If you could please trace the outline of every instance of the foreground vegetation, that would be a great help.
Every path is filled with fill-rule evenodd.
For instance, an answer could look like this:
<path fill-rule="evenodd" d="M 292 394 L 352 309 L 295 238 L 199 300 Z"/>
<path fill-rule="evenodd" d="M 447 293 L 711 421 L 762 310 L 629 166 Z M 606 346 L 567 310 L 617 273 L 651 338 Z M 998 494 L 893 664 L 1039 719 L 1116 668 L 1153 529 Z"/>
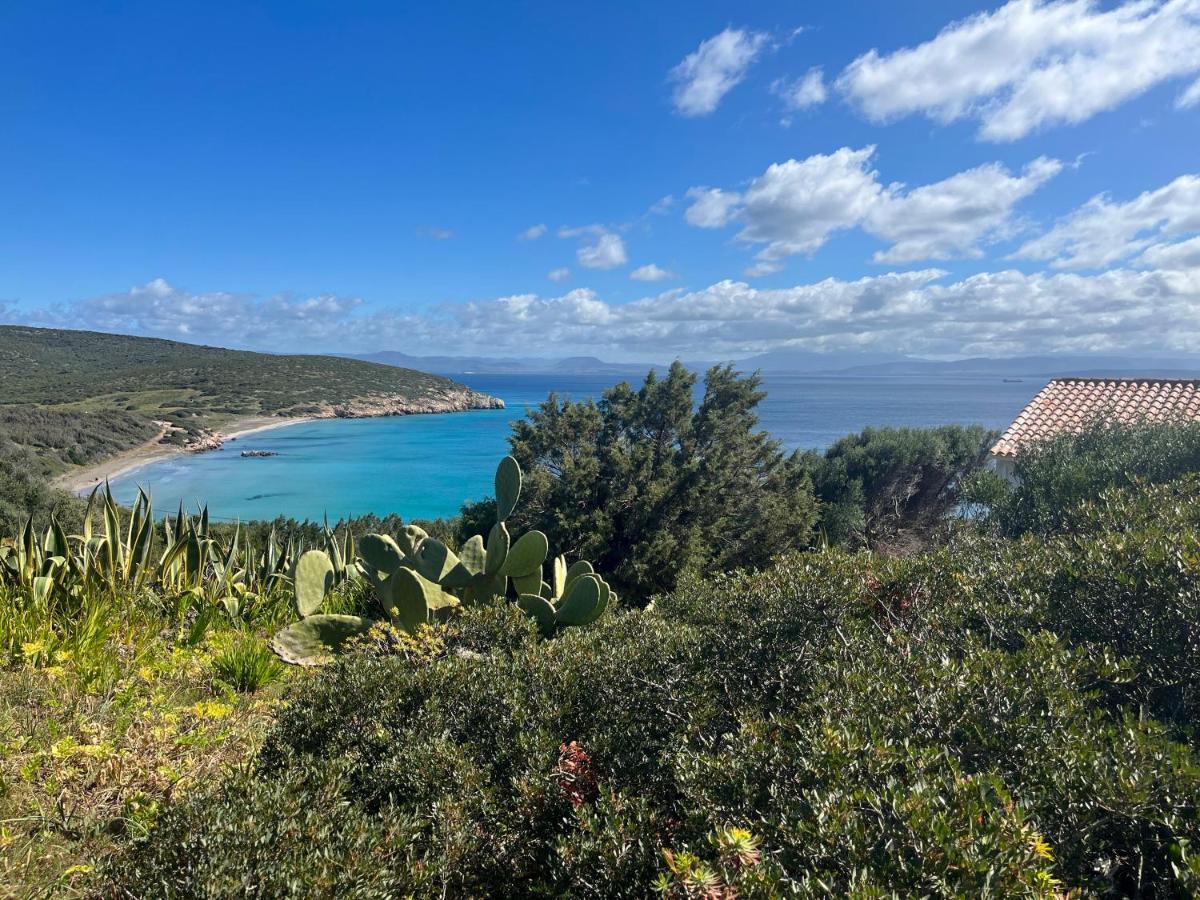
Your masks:
<path fill-rule="evenodd" d="M 643 896 L 655 885 L 666 896 L 918 895 L 1190 894 L 1200 886 L 1200 863 L 1192 853 L 1200 836 L 1200 764 L 1194 755 L 1200 675 L 1200 487 L 1194 479 L 1151 491 L 1116 490 L 1078 512 L 1075 533 L 1014 541 L 963 534 L 945 549 L 904 560 L 835 551 L 788 556 L 763 574 L 689 578 L 647 610 L 633 610 L 547 641 L 511 607 L 472 609 L 393 652 L 366 648 L 298 687 L 250 769 L 161 813 L 152 832 L 106 868 L 108 885 L 138 895 L 324 894 L 366 896 L 524 895 Z"/>
<path fill-rule="evenodd" d="M 0 550 L 0 896 L 644 896 L 655 891 L 666 897 L 1194 895 L 1200 888 L 1200 731 L 1200 425 L 1096 426 L 1022 454 L 1017 488 L 981 469 L 983 429 L 872 429 L 818 453 L 788 456 L 753 428 L 758 382 L 714 369 L 698 406 L 682 369 L 587 405 L 551 401 L 514 431 L 513 452 L 525 465 L 502 464 L 494 501 L 468 506 L 459 520 L 414 527 L 392 517 L 333 528 L 293 523 L 226 528 L 182 511 L 158 524 L 145 497 L 130 511 L 99 495 L 77 530 L 22 526 Z M 357 623 L 332 643 L 308 644 L 325 619 Z M 600 575 L 549 556 L 549 545 L 574 557 L 591 547 Z M 336 649 L 336 662 L 312 670 L 280 664 L 269 645 L 291 660 L 313 662 Z"/>

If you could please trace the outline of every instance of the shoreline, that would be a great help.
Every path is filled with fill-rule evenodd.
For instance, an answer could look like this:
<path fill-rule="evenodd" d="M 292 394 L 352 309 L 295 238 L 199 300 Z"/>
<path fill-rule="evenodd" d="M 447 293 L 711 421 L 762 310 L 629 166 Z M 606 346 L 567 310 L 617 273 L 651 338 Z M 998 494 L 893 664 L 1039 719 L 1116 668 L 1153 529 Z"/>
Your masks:
<path fill-rule="evenodd" d="M 506 407 L 503 400 L 465 389 L 449 396 L 412 400 L 408 398 L 386 398 L 357 399 L 336 405 L 322 406 L 318 413 L 298 416 L 256 416 L 230 421 L 226 427 L 231 430 L 216 430 L 198 442 L 187 445 L 165 445 L 160 442 L 173 429 L 169 423 L 159 422 L 161 430 L 155 438 L 96 463 L 63 474 L 52 480 L 51 485 L 77 496 L 85 496 L 105 481 L 126 475 L 147 465 L 187 453 L 196 454 L 218 449 L 226 442 L 254 433 L 318 420 L 340 418 L 379 418 L 403 415 L 436 414 Z"/>
<path fill-rule="evenodd" d="M 263 417 L 259 416 L 230 423 L 233 430 L 214 432 L 212 438 L 216 442 L 214 446 L 191 447 L 179 445 L 165 445 L 160 442 L 170 429 L 164 427 L 157 436 L 143 444 L 121 452 L 105 460 L 62 475 L 52 481 L 52 486 L 66 491 L 75 496 L 86 496 L 96 487 L 154 463 L 180 455 L 202 453 L 218 448 L 226 442 L 251 434 L 307 422 L 314 421 L 316 417 Z"/>

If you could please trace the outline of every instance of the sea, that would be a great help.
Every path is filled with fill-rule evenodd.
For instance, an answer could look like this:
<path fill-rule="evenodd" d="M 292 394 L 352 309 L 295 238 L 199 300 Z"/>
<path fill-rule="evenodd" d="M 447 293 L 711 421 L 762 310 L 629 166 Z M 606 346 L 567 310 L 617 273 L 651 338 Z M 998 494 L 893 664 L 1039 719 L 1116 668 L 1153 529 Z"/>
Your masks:
<path fill-rule="evenodd" d="M 173 512 L 181 500 L 191 509 L 207 504 L 212 518 L 221 521 L 269 520 L 279 516 L 329 522 L 352 516 L 396 513 L 408 520 L 453 516 L 464 502 L 490 496 L 496 463 L 507 453 L 510 426 L 553 393 L 574 399 L 598 398 L 606 388 L 623 380 L 638 385 L 644 373 L 624 375 L 467 375 L 454 377 L 472 388 L 504 399 L 507 409 L 383 418 L 317 420 L 245 435 L 212 452 L 180 455 L 148 464 L 112 481 L 117 499 L 131 503 L 139 486 L 148 490 L 158 512 Z M 760 425 L 787 449 L 824 449 L 843 436 L 870 426 L 930 426 L 959 423 L 1005 428 L 1043 386 L 1042 379 L 1007 381 L 997 377 L 768 375 L 763 379 L 767 397 L 759 406 Z M 270 451 L 272 456 L 242 457 L 247 450 Z"/>

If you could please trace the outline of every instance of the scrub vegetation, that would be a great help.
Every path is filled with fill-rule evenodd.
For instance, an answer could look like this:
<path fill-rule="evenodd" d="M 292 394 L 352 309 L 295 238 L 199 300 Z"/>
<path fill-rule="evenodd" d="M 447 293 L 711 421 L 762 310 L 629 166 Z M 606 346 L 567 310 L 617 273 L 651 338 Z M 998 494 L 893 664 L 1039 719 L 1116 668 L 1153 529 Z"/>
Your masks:
<path fill-rule="evenodd" d="M 0 546 L 0 882 L 11 897 L 537 896 L 714 898 L 802 896 L 1190 896 L 1200 892 L 1200 431 L 1193 425 L 1096 426 L 1026 450 L 1014 486 L 980 467 L 991 435 L 979 428 L 867 430 L 820 453 L 787 455 L 756 428 L 757 379 L 714 368 L 699 402 L 682 367 L 582 405 L 551 399 L 515 430 L 491 500 L 450 521 L 214 526 L 204 511 L 157 518 L 144 497 L 128 510 L 99 493 L 72 525 L 23 523 Z"/>

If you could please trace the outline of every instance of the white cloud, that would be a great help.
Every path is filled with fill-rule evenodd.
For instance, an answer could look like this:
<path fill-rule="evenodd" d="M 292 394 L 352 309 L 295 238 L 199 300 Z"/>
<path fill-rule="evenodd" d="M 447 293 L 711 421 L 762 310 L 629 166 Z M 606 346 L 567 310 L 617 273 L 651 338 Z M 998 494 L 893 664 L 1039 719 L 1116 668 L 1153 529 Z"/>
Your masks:
<path fill-rule="evenodd" d="M 1187 240 L 1175 243 L 1153 245 L 1143 252 L 1137 261 L 1141 266 L 1166 270 L 1179 270 L 1200 269 L 1200 235 Z"/>
<path fill-rule="evenodd" d="M 813 67 L 803 76 L 794 80 L 778 79 L 771 85 L 771 90 L 784 101 L 785 108 L 791 111 L 800 111 L 824 103 L 827 98 L 827 91 L 821 67 Z"/>
<path fill-rule="evenodd" d="M 1041 157 L 1028 164 L 1020 175 L 1013 175 L 998 162 L 984 165 L 908 191 L 900 183 L 884 187 L 872 165 L 874 146 L 856 150 L 844 147 L 834 152 L 772 165 L 741 194 L 703 186 L 687 191 L 694 204 L 685 212 L 686 222 L 701 228 L 720 228 L 736 221 L 743 226 L 736 239 L 763 245 L 746 274 L 755 277 L 780 271 L 779 262 L 791 255 L 816 252 L 834 232 L 860 226 L 893 245 L 875 255 L 876 262 L 899 263 L 920 260 L 980 256 L 979 242 L 1007 237 L 1014 231 L 1013 206 L 1063 169 L 1061 161 Z"/>
<path fill-rule="evenodd" d="M 768 264 L 798 253 L 810 253 L 820 248 L 833 232 L 858 225 L 877 201 L 882 191 L 875 171 L 869 168 L 874 146 L 858 150 L 843 148 L 829 155 L 818 154 L 799 161 L 794 159 L 772 165 L 740 194 L 712 188 L 694 188 L 687 193 L 694 201 L 684 218 L 697 227 L 716 228 L 737 220 L 743 227 L 737 237 L 742 241 L 765 244 L 758 254 L 759 262 Z"/>
<path fill-rule="evenodd" d="M 573 292 L 558 299 L 529 298 L 478 303 L 454 312 L 456 331 L 465 341 L 507 339 L 517 344 L 552 333 L 564 350 L 586 347 L 603 354 L 705 354 L 728 357 L 790 345 L 819 349 L 880 349 L 930 355 L 969 355 L 1105 351 L 1154 352 L 1193 352 L 1200 343 L 1200 270 L 1167 272 L 1120 269 L 1095 275 L 1024 273 L 1013 270 L 983 273 L 948 283 L 942 270 L 932 269 L 866 277 L 851 281 L 835 279 L 763 291 L 742 282 L 722 281 L 696 292 L 669 292 L 622 305 L 607 303 L 591 292 Z"/>
<path fill-rule="evenodd" d="M 552 270 L 547 274 L 547 278 L 552 281 L 558 283 L 568 280 L 571 274 L 571 270 L 566 267 L 561 267 Z"/>
<path fill-rule="evenodd" d="M 672 195 L 668 194 L 657 201 L 650 207 L 649 212 L 655 215 L 666 215 L 674 206 L 676 198 Z"/>
<path fill-rule="evenodd" d="M 772 165 L 760 176 L 754 179 L 742 195 L 739 218 L 744 227 L 737 237 L 743 241 L 767 244 L 758 257 L 769 261 L 800 253 L 811 253 L 820 248 L 833 232 L 858 225 L 877 201 L 881 192 L 876 173 L 870 166 L 874 146 L 858 150 L 842 148 L 831 154 L 817 154 L 800 161 L 794 159 Z"/>
<path fill-rule="evenodd" d="M 452 229 L 436 226 L 426 226 L 418 229 L 418 235 L 424 237 L 439 241 L 444 241 L 449 240 L 455 237 L 455 233 Z"/>
<path fill-rule="evenodd" d="M 1099 268 L 1140 253 L 1152 244 L 1200 230 L 1200 175 L 1188 174 L 1179 177 L 1163 187 L 1143 193 L 1127 203 L 1112 202 L 1106 194 L 1097 195 L 1046 233 L 1025 243 L 1014 255 L 1019 258 L 1047 261 L 1055 268 Z"/>
<path fill-rule="evenodd" d="M 546 234 L 549 228 L 544 224 L 536 224 L 524 230 L 518 235 L 518 239 L 524 241 L 534 241 L 540 238 Z"/>
<path fill-rule="evenodd" d="M 738 29 L 727 28 L 703 42 L 670 72 L 670 80 L 676 83 L 673 99 L 676 110 L 684 116 L 700 116 L 710 114 L 716 109 L 724 96 L 744 78 L 746 70 L 756 59 L 768 41 L 767 34 Z"/>
<path fill-rule="evenodd" d="M 627 262 L 627 255 L 623 240 L 619 235 L 612 233 L 605 233 L 600 235 L 595 243 L 580 247 L 577 251 L 577 258 L 580 265 L 586 268 L 605 269 L 610 269 L 623 265 Z"/>
<path fill-rule="evenodd" d="M 560 226 L 556 233 L 559 238 L 571 238 L 583 236 L 597 236 L 605 234 L 608 230 L 606 227 L 598 224 L 592 224 L 581 226 Z"/>
<path fill-rule="evenodd" d="M 853 61 L 837 80 L 838 88 L 870 118 L 882 122 L 918 112 L 944 123 L 968 117 L 980 120 L 980 138 L 1009 142 L 1047 125 L 1081 122 L 1140 94 L 1159 83 L 1200 71 L 1200 4 L 1195 0 L 1133 0 L 1106 10 L 1091 0 L 1013 0 L 1002 7 L 951 24 L 928 42 L 884 55 L 874 49 Z"/>
<path fill-rule="evenodd" d="M 671 279 L 676 277 L 674 273 L 668 270 L 662 268 L 652 263 L 635 268 L 630 274 L 631 279 L 644 282 L 657 282 Z"/>
<path fill-rule="evenodd" d="M 1176 109 L 1187 109 L 1195 106 L 1200 105 L 1200 79 L 1196 79 L 1178 98 L 1176 104 Z"/>
<path fill-rule="evenodd" d="M 55 326 L 157 336 L 192 342 L 210 341 L 225 346 L 277 349 L 282 335 L 299 346 L 308 340 L 334 340 L 337 325 L 363 306 L 363 300 L 330 294 L 301 298 L 280 294 L 261 299 L 249 295 L 219 291 L 195 293 L 175 287 L 161 277 L 125 291 L 60 305 L 39 311 L 29 323 Z"/>
<path fill-rule="evenodd" d="M 768 290 L 728 279 L 694 292 L 671 291 L 624 304 L 606 302 L 593 291 L 581 288 L 550 298 L 526 294 L 442 306 L 419 314 L 370 309 L 357 299 L 325 295 L 301 299 L 281 295 L 264 299 L 226 292 L 192 293 L 159 280 L 129 291 L 23 314 L 22 322 L 161 336 L 190 341 L 273 350 L 349 352 L 390 348 L 428 352 L 514 352 L 534 341 L 548 350 L 592 353 L 622 358 L 665 358 L 671 354 L 730 357 L 782 347 L 881 349 L 927 355 L 970 355 L 1104 351 L 1193 353 L 1200 344 L 1200 268 L 1179 257 L 1180 268 L 1145 270 L 1122 268 L 1091 275 L 1064 273 L 983 272 L 953 282 L 939 269 L 886 273 L 853 280 L 831 279 Z"/>
<path fill-rule="evenodd" d="M 902 263 L 928 259 L 977 258 L 983 254 L 978 247 L 980 240 L 1002 238 L 1012 232 L 1012 207 L 1062 170 L 1062 162 L 1041 157 L 1028 164 L 1020 175 L 1015 176 L 999 163 L 986 164 L 904 193 L 897 188 L 883 195 L 867 216 L 864 226 L 867 231 L 891 243 L 891 247 L 874 255 L 875 262 Z"/>
<path fill-rule="evenodd" d="M 694 202 L 685 212 L 685 220 L 693 226 L 710 229 L 723 227 L 731 221 L 741 202 L 741 195 L 734 192 L 726 192 L 716 188 L 694 187 L 687 192 L 687 196 Z"/>

